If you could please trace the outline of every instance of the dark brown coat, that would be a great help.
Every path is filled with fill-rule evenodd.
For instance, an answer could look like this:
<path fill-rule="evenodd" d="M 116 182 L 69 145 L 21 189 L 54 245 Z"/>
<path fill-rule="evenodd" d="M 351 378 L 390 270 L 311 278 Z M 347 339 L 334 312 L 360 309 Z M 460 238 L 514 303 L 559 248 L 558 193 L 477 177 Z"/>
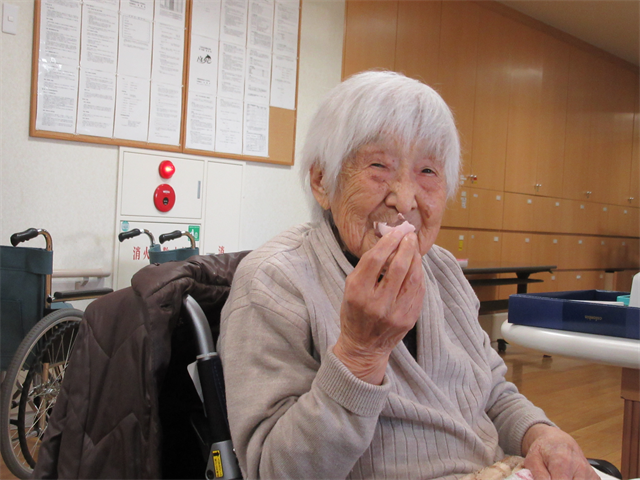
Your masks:
<path fill-rule="evenodd" d="M 155 478 L 170 476 L 189 477 L 163 471 L 163 431 L 160 420 L 163 408 L 159 397 L 162 390 L 185 390 L 189 388 L 167 387 L 170 382 L 167 373 L 172 355 L 172 334 L 179 329 L 182 299 L 187 292 L 199 302 L 215 330 L 218 326 L 220 310 L 226 298 L 237 265 L 248 252 L 192 257 L 186 261 L 149 265 L 132 277 L 132 286 L 115 292 L 92 302 L 86 310 L 66 375 L 39 452 L 34 478 L 94 479 Z M 172 434 L 173 445 L 179 444 L 181 439 Z M 173 339 L 174 357 L 178 357 Z M 175 417 L 170 411 L 165 417 Z"/>

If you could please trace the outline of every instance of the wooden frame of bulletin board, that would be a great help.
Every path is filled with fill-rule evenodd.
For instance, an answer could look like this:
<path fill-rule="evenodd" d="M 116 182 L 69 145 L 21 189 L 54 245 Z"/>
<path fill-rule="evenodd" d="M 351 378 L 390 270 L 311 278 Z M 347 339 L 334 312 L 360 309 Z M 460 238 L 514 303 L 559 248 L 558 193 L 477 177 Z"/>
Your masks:
<path fill-rule="evenodd" d="M 50 87 L 40 78 L 41 68 L 59 67 L 59 72 L 64 72 L 65 67 L 56 65 L 52 60 L 47 64 L 47 58 L 44 59 L 44 67 L 40 60 L 41 20 L 43 5 L 57 0 L 35 0 L 34 29 L 31 90 L 30 127 L 30 135 L 34 137 L 47 138 L 110 145 L 133 147 L 224 158 L 287 165 L 294 165 L 295 139 L 299 58 L 301 5 L 298 0 L 247 0 L 247 4 L 253 7 L 252 2 L 259 4 L 272 5 L 277 17 L 279 5 L 281 11 L 288 7 L 288 17 L 283 13 L 280 18 L 285 18 L 289 23 L 289 27 L 293 30 L 297 29 L 297 36 L 293 41 L 289 40 L 292 53 L 295 47 L 295 60 L 291 54 L 289 60 L 289 66 L 295 64 L 295 81 L 290 80 L 293 68 L 281 75 L 288 78 L 294 88 L 293 97 L 290 102 L 294 108 L 282 108 L 270 105 L 273 100 L 261 106 L 268 108 L 268 152 L 263 155 L 248 155 L 244 153 L 236 153 L 187 147 L 187 124 L 189 100 L 190 62 L 192 55 L 191 48 L 193 19 L 192 14 L 194 3 L 202 0 L 182 0 L 184 4 L 184 32 L 182 58 L 182 85 L 174 86 L 182 91 L 175 96 L 181 95 L 181 103 L 178 107 L 176 99 L 175 117 L 179 115 L 179 140 L 176 144 L 149 142 L 149 132 L 146 141 L 118 138 L 113 137 L 114 129 L 111 136 L 100 136 L 77 132 L 77 123 L 80 116 L 80 110 L 78 106 L 80 102 L 80 54 L 77 53 L 78 62 L 76 66 L 68 68 L 71 76 L 68 85 L 72 85 L 74 74 L 77 87 L 75 98 L 75 106 L 68 109 L 68 116 L 75 115 L 75 122 L 72 128 L 74 132 L 48 130 L 42 127 L 44 120 L 38 126 L 38 103 L 41 99 L 39 95 L 40 91 L 53 93 L 47 100 L 55 103 L 62 102 L 74 102 L 73 93 L 57 95 L 55 89 L 64 90 L 64 80 L 60 80 L 60 85 L 54 85 L 54 90 L 46 90 Z M 115 85 L 119 74 L 114 73 L 113 88 L 113 125 L 117 123 L 116 110 L 117 106 Z M 112 3 L 119 5 L 119 0 L 95 0 L 95 3 Z M 121 12 L 116 6 L 118 33 L 123 26 L 119 24 Z M 273 66 L 269 67 L 269 90 L 273 81 Z M 272 45 L 276 45 L 274 39 L 275 19 L 271 26 Z M 156 6 L 163 0 L 144 0 Z M 278 54 L 273 46 L 273 51 L 268 52 L 274 59 Z M 76 42 L 80 52 L 80 35 Z M 216 48 L 222 41 L 214 40 Z M 149 79 L 149 89 L 151 93 L 152 79 Z M 212 93 L 215 105 L 217 93 Z M 65 29 L 64 35 L 73 40 Z M 242 111 L 245 112 L 246 104 L 242 103 Z M 219 0 L 219 4 L 224 5 L 225 0 Z M 246 63 L 243 68 L 246 75 L 247 69 Z M 155 52 L 155 46 L 149 48 Z M 178 135 L 176 126 L 174 134 Z M 79 26 L 76 32 L 81 33 Z M 238 102 L 245 102 L 243 93 L 243 99 Z M 43 81 L 43 85 L 39 85 L 39 81 Z M 177 26 L 176 31 L 183 27 Z M 244 47 L 248 53 L 249 47 Z M 76 68 L 78 73 L 72 73 Z M 210 115 L 215 118 L 215 112 Z M 147 124 L 147 133 L 150 128 Z M 149 24 L 154 24 L 153 19 Z M 266 119 L 264 113 L 262 119 Z M 240 135 L 242 140 L 242 131 Z"/>

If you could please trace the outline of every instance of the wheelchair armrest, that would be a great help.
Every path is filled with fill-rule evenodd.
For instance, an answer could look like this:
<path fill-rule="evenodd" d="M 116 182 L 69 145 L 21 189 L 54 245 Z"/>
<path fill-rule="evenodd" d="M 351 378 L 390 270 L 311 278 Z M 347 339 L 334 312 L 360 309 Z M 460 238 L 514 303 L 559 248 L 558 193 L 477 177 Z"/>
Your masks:
<path fill-rule="evenodd" d="M 594 459 L 589 458 L 588 461 L 591 466 L 602 472 L 612 476 L 621 480 L 623 479 L 621 473 L 616 466 L 606 460 Z"/>

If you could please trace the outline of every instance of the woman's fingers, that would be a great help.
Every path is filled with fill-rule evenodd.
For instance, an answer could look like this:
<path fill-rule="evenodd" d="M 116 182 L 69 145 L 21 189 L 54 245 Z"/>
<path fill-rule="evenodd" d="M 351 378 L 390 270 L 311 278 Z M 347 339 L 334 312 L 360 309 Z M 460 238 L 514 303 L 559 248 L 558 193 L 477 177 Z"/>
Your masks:
<path fill-rule="evenodd" d="M 400 245 L 405 236 L 404 232 L 394 230 L 380 239 L 375 246 L 365 253 L 360 260 L 356 269 L 360 278 L 361 275 L 363 284 L 365 283 L 372 288 L 377 284 L 378 280 L 390 258 L 396 255 Z"/>
<path fill-rule="evenodd" d="M 531 429 L 531 437 L 527 431 L 522 446 L 528 450 L 525 459 L 524 466 L 530 470 L 536 480 L 557 479 L 580 480 L 597 480 L 598 476 L 590 466 L 575 440 L 566 433 L 557 428 L 544 425 L 534 425 Z"/>
<path fill-rule="evenodd" d="M 382 265 L 377 256 L 373 255 L 367 259 L 362 259 L 352 274 L 347 277 L 343 308 L 344 317 L 343 329 L 352 334 L 360 333 L 364 342 L 370 341 L 387 345 L 391 343 L 395 344 L 415 323 L 421 309 L 424 292 L 424 278 L 416 234 L 409 234 L 400 241 L 393 258 L 387 267 L 382 279 L 378 280 L 379 274 L 376 267 L 366 264 Z M 385 254 L 389 246 L 389 242 L 385 247 Z"/>
<path fill-rule="evenodd" d="M 415 234 L 409 234 L 402 239 L 395 254 L 387 266 L 384 274 L 377 287 L 379 294 L 387 294 L 392 298 L 396 298 L 404 292 L 419 287 L 423 278 L 421 262 L 421 258 L 418 249 L 418 241 Z"/>
<path fill-rule="evenodd" d="M 535 480 L 550 480 L 550 476 L 541 456 L 537 455 L 530 457 L 532 458 L 527 457 L 524 465 L 527 469 L 531 471 L 532 475 Z"/>

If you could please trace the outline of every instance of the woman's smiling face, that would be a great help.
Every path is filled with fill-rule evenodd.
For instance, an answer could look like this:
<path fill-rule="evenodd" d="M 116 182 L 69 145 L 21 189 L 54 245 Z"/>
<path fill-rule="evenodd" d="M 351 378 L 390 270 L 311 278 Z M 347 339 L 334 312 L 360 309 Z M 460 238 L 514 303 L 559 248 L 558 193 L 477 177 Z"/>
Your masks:
<path fill-rule="evenodd" d="M 375 226 L 377 222 L 397 223 L 399 213 L 415 227 L 421 255 L 425 255 L 434 243 L 439 231 L 446 204 L 447 192 L 442 162 L 427 154 L 421 142 L 406 146 L 392 138 L 367 144 L 359 149 L 354 156 L 346 160 L 339 176 L 335 194 L 330 198 L 321 186 L 322 174 L 312 170 L 312 185 L 315 197 L 324 209 L 330 209 L 342 241 L 347 250 L 359 258 L 379 241 Z"/>

